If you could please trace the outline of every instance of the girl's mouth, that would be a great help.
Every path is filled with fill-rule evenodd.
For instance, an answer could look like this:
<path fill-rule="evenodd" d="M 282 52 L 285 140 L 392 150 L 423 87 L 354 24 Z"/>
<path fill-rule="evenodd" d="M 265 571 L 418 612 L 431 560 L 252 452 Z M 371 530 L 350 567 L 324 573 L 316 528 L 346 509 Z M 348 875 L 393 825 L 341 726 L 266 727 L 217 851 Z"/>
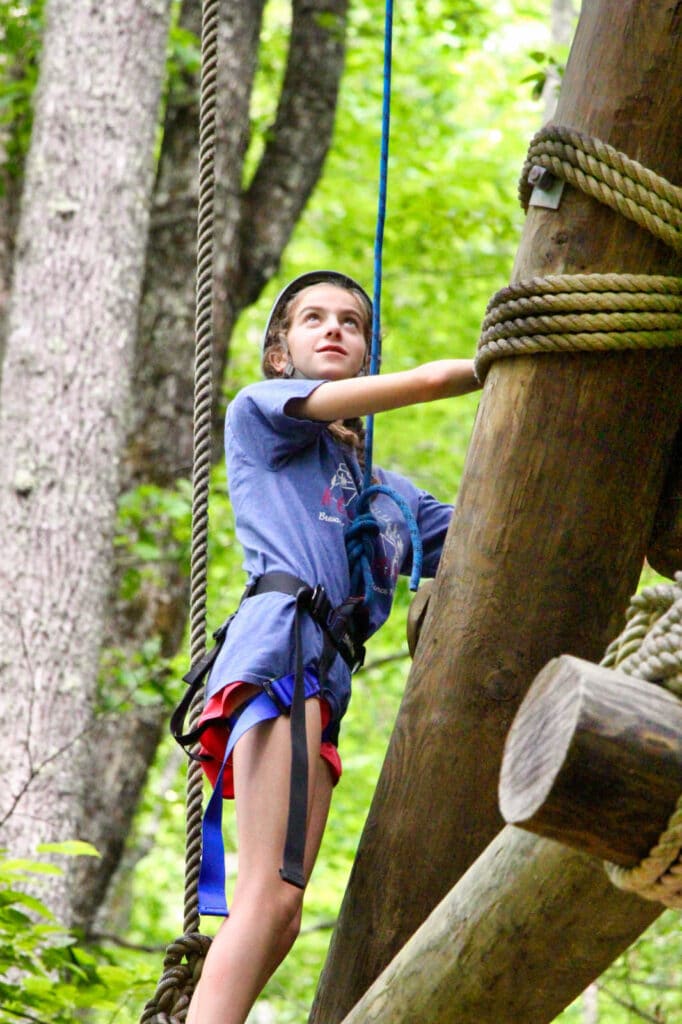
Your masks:
<path fill-rule="evenodd" d="M 332 344 L 326 344 L 317 349 L 318 353 L 325 353 L 330 352 L 335 353 L 341 355 L 346 355 L 345 349 L 341 346 L 336 345 Z"/>

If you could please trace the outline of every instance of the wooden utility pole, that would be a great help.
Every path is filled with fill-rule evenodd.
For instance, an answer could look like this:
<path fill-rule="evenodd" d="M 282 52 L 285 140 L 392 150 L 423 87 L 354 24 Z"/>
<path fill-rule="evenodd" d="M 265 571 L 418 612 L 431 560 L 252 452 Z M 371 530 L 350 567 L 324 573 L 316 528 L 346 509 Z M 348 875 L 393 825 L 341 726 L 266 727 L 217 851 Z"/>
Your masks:
<path fill-rule="evenodd" d="M 472 438 L 451 530 L 410 678 L 358 853 L 312 1015 L 313 1024 L 336 1024 L 502 828 L 496 796 L 503 743 L 515 712 L 534 676 L 550 659 L 566 652 L 596 662 L 621 625 L 623 612 L 637 583 L 680 418 L 682 403 L 682 351 L 530 356 L 500 360 L 488 375 Z M 555 121 L 601 139 L 675 183 L 681 182 L 682 9 L 663 0 L 592 0 L 584 6 L 567 68 Z M 558 211 L 530 209 L 513 274 L 514 282 L 544 275 L 595 272 L 682 275 L 682 260 L 641 228 L 568 186 Z M 651 907 L 618 895 L 611 901 L 608 956 L 615 957 L 652 919 Z M 593 931 L 600 900 L 585 902 L 584 932 Z M 570 964 L 562 964 L 566 999 L 571 998 Z M 554 941 L 549 920 L 546 942 Z"/>

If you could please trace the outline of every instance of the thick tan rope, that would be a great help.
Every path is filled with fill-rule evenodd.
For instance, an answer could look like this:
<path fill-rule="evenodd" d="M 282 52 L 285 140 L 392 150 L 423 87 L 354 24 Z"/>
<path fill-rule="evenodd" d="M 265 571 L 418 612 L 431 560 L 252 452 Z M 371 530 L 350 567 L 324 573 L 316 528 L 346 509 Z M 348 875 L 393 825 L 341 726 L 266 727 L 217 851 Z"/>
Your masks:
<path fill-rule="evenodd" d="M 213 284 L 214 184 L 219 0 L 204 0 L 202 11 L 202 65 L 200 104 L 198 246 L 195 331 L 194 441 L 190 620 L 190 655 L 192 664 L 199 660 L 206 648 L 206 609 L 209 483 L 211 464 L 212 414 Z M 201 854 L 201 826 L 203 795 L 203 772 L 199 762 L 193 760 L 189 763 L 186 792 L 186 833 L 184 935 L 168 947 L 161 978 L 154 996 L 144 1007 L 139 1024 L 179 1024 L 183 1022 L 211 940 L 199 932 L 198 883 Z M 190 730 L 196 726 L 204 696 L 199 693 L 190 707 L 189 720 Z"/>
<path fill-rule="evenodd" d="M 682 345 L 682 278 L 660 276 L 608 274 L 586 274 L 582 275 L 558 275 L 519 282 L 500 291 L 490 300 L 483 322 L 476 360 L 476 373 L 482 381 L 494 360 L 510 356 L 550 352 L 613 351 L 631 349 L 672 347 Z"/>
<path fill-rule="evenodd" d="M 476 376 L 483 381 L 493 360 L 514 355 L 548 352 L 597 351 L 671 347 L 682 344 L 682 279 L 662 276 L 609 274 L 588 274 L 529 279 L 504 289 L 491 298 L 483 323 L 476 361 Z M 533 167 L 540 167 L 621 213 L 682 253 L 682 190 L 601 141 L 565 127 L 549 125 L 533 138 L 521 177 L 520 198 L 525 209 L 533 189 L 528 177 Z"/>
<path fill-rule="evenodd" d="M 682 573 L 676 576 L 674 583 L 649 588 L 633 598 L 626 616 L 626 626 L 620 635 L 608 648 L 601 664 L 608 668 L 617 668 L 632 676 L 662 686 L 682 696 Z M 667 906 L 682 909 L 682 794 L 676 807 L 656 845 L 640 863 L 631 869 L 606 862 L 605 866 L 610 880 L 620 888 L 637 893 L 641 897 L 663 903 Z"/>
<path fill-rule="evenodd" d="M 522 204 L 526 209 L 533 186 L 528 181 L 528 174 L 532 166 L 540 166 L 559 179 L 568 183 L 634 221 L 677 251 L 682 251 L 682 188 L 676 186 L 602 141 L 563 126 L 548 125 L 535 135 L 531 142 L 521 178 L 519 193 Z"/>

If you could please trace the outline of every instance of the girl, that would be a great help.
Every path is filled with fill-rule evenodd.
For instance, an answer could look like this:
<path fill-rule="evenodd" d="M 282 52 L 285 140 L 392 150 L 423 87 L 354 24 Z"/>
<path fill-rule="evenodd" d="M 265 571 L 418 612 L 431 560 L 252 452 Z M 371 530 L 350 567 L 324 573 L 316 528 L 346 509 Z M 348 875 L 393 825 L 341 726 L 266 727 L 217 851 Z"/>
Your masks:
<path fill-rule="evenodd" d="M 208 776 L 237 801 L 238 871 L 231 911 L 213 941 L 189 1010 L 187 1024 L 243 1024 L 261 989 L 292 946 L 299 929 L 303 889 L 312 871 L 325 827 L 332 791 L 342 772 L 337 747 L 340 722 L 350 699 L 351 664 L 359 659 L 362 641 L 382 624 L 389 612 L 398 573 L 410 572 L 412 549 L 405 519 L 390 497 L 380 493 L 373 501 L 371 594 L 365 600 L 352 593 L 344 531 L 356 517 L 358 495 L 362 489 L 363 415 L 471 392 L 478 387 L 471 360 L 442 360 L 393 374 L 366 376 L 373 306 L 364 290 L 353 280 L 334 271 L 317 271 L 299 276 L 277 296 L 265 332 L 262 363 L 266 380 L 244 388 L 229 406 L 226 425 L 227 466 L 231 500 L 250 584 L 211 671 L 202 721 L 202 751 Z M 374 469 L 375 479 L 397 491 L 414 515 L 423 546 L 423 575 L 434 576 L 452 510 L 396 474 Z"/>

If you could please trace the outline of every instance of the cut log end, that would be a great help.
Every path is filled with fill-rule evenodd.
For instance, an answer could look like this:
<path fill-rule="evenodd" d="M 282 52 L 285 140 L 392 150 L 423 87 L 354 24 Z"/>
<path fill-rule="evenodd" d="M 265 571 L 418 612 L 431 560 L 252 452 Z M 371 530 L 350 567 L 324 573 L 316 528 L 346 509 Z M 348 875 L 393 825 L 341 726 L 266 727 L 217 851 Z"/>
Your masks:
<path fill-rule="evenodd" d="M 553 659 L 539 674 L 520 707 L 507 737 L 499 785 L 499 801 L 501 813 L 507 823 L 520 825 L 532 818 L 539 808 L 543 806 L 565 761 L 567 751 L 573 737 L 580 710 L 580 691 L 574 686 L 567 685 L 570 668 L 561 665 L 562 659 Z"/>
<path fill-rule="evenodd" d="M 682 789 L 682 703 L 663 688 L 569 655 L 551 661 L 539 674 L 521 706 L 508 736 L 499 786 L 500 810 L 506 821 L 543 836 L 556 839 L 592 855 L 630 867 L 648 853 L 667 824 Z"/>

